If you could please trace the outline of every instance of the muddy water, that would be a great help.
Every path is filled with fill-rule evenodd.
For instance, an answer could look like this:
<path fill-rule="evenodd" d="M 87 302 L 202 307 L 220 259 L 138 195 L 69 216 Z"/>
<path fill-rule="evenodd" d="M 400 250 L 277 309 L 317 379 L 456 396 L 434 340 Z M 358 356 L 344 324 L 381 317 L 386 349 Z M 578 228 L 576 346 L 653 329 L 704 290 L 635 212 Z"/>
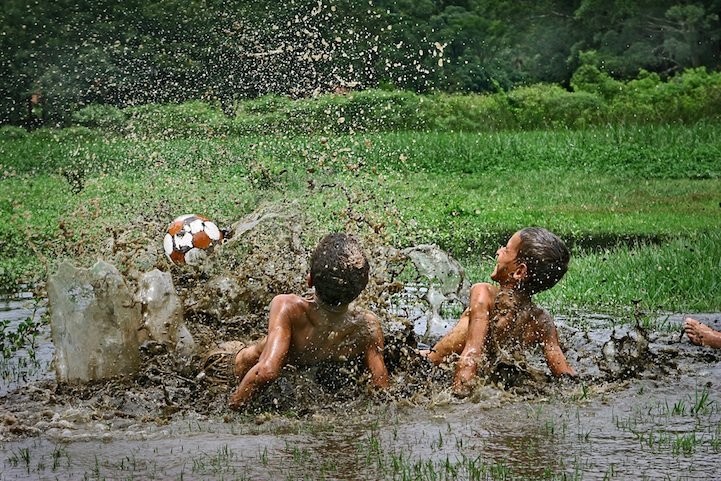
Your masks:
<path fill-rule="evenodd" d="M 187 405 L 170 410 L 168 400 L 155 399 L 154 377 L 117 390 L 104 384 L 76 390 L 58 389 L 47 367 L 53 352 L 46 331 L 36 338 L 37 366 L 22 376 L 2 380 L 0 399 L 0 480 L 29 479 L 526 479 L 720 479 L 721 471 L 721 352 L 693 346 L 679 336 L 680 316 L 665 317 L 659 329 L 638 338 L 635 329 L 624 326 L 613 328 L 604 316 L 584 316 L 578 319 L 560 319 L 560 333 L 569 358 L 580 374 L 581 382 L 519 381 L 501 387 L 489 381 L 464 402 L 454 399 L 446 388 L 450 376 L 445 372 L 426 371 L 436 380 L 426 386 L 399 368 L 393 375 L 392 399 L 368 396 L 358 387 L 350 389 L 359 399 L 331 398 L 304 410 L 290 404 L 278 409 L 255 409 L 242 414 L 228 413 L 223 407 L 225 393 L 193 390 L 182 380 L 163 380 L 165 396 L 180 405 L 183 389 L 189 390 Z M 1 317 L 16 323 L 41 312 L 30 299 L 3 300 Z M 303 373 L 293 372 L 269 391 L 276 394 L 303 386 Z M 721 315 L 701 314 L 696 317 L 721 329 Z M 537 352 L 528 357 L 528 370 L 543 368 Z M 206 397 L 194 407 L 191 398 L 202 394 Z M 218 399 L 216 404 L 204 402 L 208 396 Z M 15 357 L 28 356 L 27 351 L 19 351 Z M 417 383 L 410 389 L 407 378 Z"/>
<path fill-rule="evenodd" d="M 4 396 L 11 390 L 30 382 L 55 378 L 50 366 L 54 351 L 51 341 L 48 328 L 41 328 L 31 343 L 22 342 L 23 347 L 17 350 L 13 349 L 12 355 L 5 357 L 4 353 L 0 353 L 0 396 Z M 46 311 L 46 301 L 34 299 L 31 292 L 23 292 L 13 295 L 0 297 L 0 323 L 5 323 L 5 333 L 17 332 L 19 324 L 31 320 L 33 324 L 40 323 L 43 315 Z M 6 346 L 10 348 L 11 340 L 3 336 Z"/>

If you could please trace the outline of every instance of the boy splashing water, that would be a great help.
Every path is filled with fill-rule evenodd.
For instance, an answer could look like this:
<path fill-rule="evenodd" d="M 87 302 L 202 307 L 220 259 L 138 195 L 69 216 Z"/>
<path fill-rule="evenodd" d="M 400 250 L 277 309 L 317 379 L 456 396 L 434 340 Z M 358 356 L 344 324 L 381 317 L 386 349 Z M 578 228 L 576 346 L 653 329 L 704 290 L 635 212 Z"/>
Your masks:
<path fill-rule="evenodd" d="M 268 335 L 255 344 L 241 349 L 239 343 L 228 343 L 206 357 L 205 372 L 227 368 L 229 377 L 242 380 L 229 398 L 229 406 L 234 409 L 242 408 L 263 386 L 279 377 L 281 370 L 286 364 L 311 365 L 326 361 L 341 361 L 362 356 L 371 375 L 371 384 L 382 389 L 388 385 L 388 376 L 383 357 L 383 334 L 379 320 L 373 313 L 357 308 L 351 304 L 364 289 L 368 281 L 369 265 L 360 245 L 354 238 L 342 233 L 333 233 L 323 238 L 311 256 L 308 286 L 316 288 L 314 293 L 306 297 L 289 294 L 276 295 L 270 305 Z"/>
<path fill-rule="evenodd" d="M 469 305 L 454 328 L 427 353 L 427 358 L 435 364 L 440 364 L 445 357 L 453 353 L 461 354 L 456 366 L 453 391 L 457 395 L 463 397 L 469 394 L 479 366 L 488 367 L 502 349 L 526 348 L 538 345 L 542 346 L 547 363 L 554 376 L 576 376 L 575 372 L 568 364 L 559 344 L 557 332 L 552 316 L 546 311 L 533 303 L 532 296 L 554 286 L 565 275 L 570 257 L 568 249 L 558 237 L 545 229 L 532 227 L 523 229 L 512 236 L 505 247 L 498 248 L 497 263 L 491 277 L 499 286 L 486 283 L 476 283 L 471 288 Z"/>

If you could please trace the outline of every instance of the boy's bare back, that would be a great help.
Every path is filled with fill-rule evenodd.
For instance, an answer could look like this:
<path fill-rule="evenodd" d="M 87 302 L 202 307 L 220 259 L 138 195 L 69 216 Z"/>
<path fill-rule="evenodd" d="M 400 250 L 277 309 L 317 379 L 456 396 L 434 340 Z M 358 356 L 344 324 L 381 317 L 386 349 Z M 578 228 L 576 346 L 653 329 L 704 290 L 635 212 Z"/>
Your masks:
<path fill-rule="evenodd" d="M 277 296 L 272 302 L 282 304 L 280 310 L 287 318 L 290 325 L 291 337 L 288 353 L 288 362 L 292 364 L 309 365 L 325 361 L 344 361 L 363 354 L 370 345 L 377 342 L 382 333 L 378 319 L 372 313 L 350 306 L 339 312 L 326 311 L 313 297 L 303 297 L 291 294 Z"/>
<path fill-rule="evenodd" d="M 230 397 L 229 404 L 231 408 L 238 408 L 245 404 L 259 389 L 279 376 L 283 366 L 289 363 L 297 365 L 311 365 L 326 361 L 343 361 L 361 355 L 371 375 L 371 383 L 377 387 L 387 387 L 388 376 L 383 357 L 383 336 L 379 320 L 370 312 L 358 309 L 351 304 L 365 287 L 368 281 L 369 265 L 358 243 L 351 237 L 344 234 L 330 234 L 320 241 L 311 258 L 311 268 L 308 277 L 308 287 L 315 287 L 315 292 L 306 298 L 291 294 L 278 295 L 271 301 L 267 336 L 255 344 L 241 350 L 235 355 L 233 374 L 242 380 Z"/>

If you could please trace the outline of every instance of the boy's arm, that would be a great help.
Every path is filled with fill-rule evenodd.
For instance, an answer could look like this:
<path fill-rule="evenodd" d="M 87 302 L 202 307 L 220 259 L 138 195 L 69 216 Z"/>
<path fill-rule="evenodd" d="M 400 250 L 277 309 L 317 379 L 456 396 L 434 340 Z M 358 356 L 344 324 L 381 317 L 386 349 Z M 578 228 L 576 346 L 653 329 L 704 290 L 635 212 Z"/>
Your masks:
<path fill-rule="evenodd" d="M 282 296 L 276 296 L 271 303 L 269 318 L 268 334 L 265 347 L 258 361 L 245 375 L 238 386 L 229 399 L 229 406 L 233 409 L 239 409 L 264 385 L 276 379 L 285 363 L 290 345 L 291 339 L 291 324 L 290 319 L 292 307 L 289 300 Z"/>
<path fill-rule="evenodd" d="M 539 341 L 543 347 L 544 354 L 549 368 L 554 376 L 559 377 L 563 375 L 576 376 L 576 372 L 568 363 L 561 349 L 558 337 L 557 330 L 552 317 L 548 312 L 544 310 L 541 315 L 539 320 L 540 324 L 538 331 L 541 335 Z"/>
<path fill-rule="evenodd" d="M 449 333 L 441 338 L 426 355 L 429 360 L 437 366 L 449 355 L 453 353 L 461 353 L 465 345 L 468 331 L 468 319 L 470 310 L 466 309 L 459 320 Z"/>
<path fill-rule="evenodd" d="M 367 318 L 371 331 L 372 339 L 365 353 L 365 359 L 366 365 L 371 375 L 371 383 L 376 387 L 385 389 L 388 385 L 388 375 L 383 356 L 383 351 L 384 343 L 382 330 L 379 322 L 375 315 L 368 313 Z"/>
<path fill-rule="evenodd" d="M 440 364 L 447 356 L 453 353 L 461 354 L 466 344 L 466 341 L 469 336 L 469 318 L 471 314 L 472 308 L 478 302 L 474 302 L 474 297 L 480 295 L 481 286 L 491 290 L 491 299 L 495 291 L 493 285 L 482 283 L 472 285 L 470 293 L 470 306 L 464 311 L 459 320 L 449 333 L 447 334 L 436 343 L 427 355 L 427 358 L 436 365 Z"/>
<path fill-rule="evenodd" d="M 465 346 L 457 363 L 453 387 L 453 391 L 459 395 L 466 394 L 468 382 L 475 378 L 479 360 L 485 353 L 485 344 L 488 335 L 490 312 L 497 290 L 494 286 L 487 283 L 476 284 L 471 288 L 468 323 L 468 327 Z"/>

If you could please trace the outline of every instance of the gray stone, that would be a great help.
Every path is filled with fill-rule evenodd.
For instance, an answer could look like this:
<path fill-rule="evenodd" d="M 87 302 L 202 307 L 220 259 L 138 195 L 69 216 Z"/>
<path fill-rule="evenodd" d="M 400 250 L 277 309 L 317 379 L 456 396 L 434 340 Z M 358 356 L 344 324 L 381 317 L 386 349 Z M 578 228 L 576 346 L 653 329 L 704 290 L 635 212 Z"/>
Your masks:
<path fill-rule="evenodd" d="M 55 367 L 58 381 L 87 381 L 134 373 L 138 370 L 140 363 L 138 330 L 141 324 L 140 306 L 133 302 L 133 298 L 124 279 L 115 267 L 103 261 L 99 261 L 90 269 L 77 268 L 66 261 L 61 264 L 56 274 L 49 276 L 47 287 L 51 318 L 52 339 L 56 350 Z"/>
<path fill-rule="evenodd" d="M 141 307 L 142 319 L 142 326 L 152 340 L 163 344 L 172 349 L 182 351 L 182 355 L 191 355 L 195 349 L 195 344 L 192 337 L 184 324 L 182 303 L 176 292 L 170 273 L 155 269 L 141 275 L 138 286 L 137 300 Z"/>

